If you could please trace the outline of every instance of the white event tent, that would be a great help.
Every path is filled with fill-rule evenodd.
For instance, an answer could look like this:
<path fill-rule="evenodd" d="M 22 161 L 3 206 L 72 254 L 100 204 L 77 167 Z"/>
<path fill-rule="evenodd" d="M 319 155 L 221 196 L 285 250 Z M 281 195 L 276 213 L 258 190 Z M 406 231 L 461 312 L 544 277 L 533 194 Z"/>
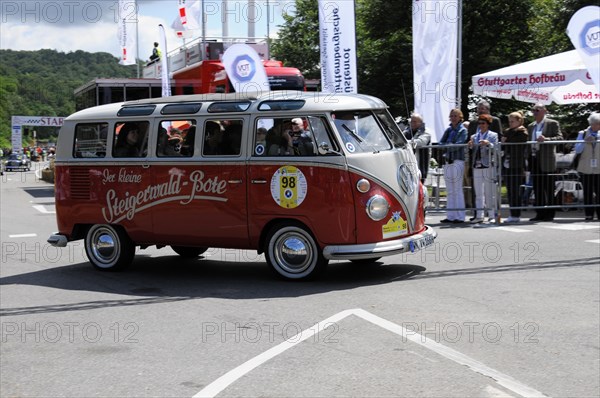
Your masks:
<path fill-rule="evenodd" d="M 549 104 L 553 102 L 557 104 L 592 103 L 600 103 L 600 92 L 596 87 L 584 63 L 576 50 L 572 50 L 522 63 L 474 76 L 472 80 L 474 94 L 490 97 L 508 99 L 512 98 L 525 102 Z"/>

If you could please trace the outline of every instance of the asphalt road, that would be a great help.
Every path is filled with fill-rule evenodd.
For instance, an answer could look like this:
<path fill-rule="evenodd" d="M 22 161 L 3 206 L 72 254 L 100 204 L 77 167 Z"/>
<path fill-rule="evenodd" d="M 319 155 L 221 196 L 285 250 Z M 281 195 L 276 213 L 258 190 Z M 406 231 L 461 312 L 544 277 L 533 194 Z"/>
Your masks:
<path fill-rule="evenodd" d="M 450 227 L 439 223 L 445 214 L 429 214 L 427 219 L 439 232 L 435 246 L 419 253 L 389 257 L 371 266 L 359 266 L 346 262 L 333 262 L 320 280 L 312 282 L 286 282 L 275 278 L 260 255 L 240 250 L 209 250 L 201 260 L 183 260 L 168 248 L 139 250 L 133 265 L 122 273 L 97 273 L 86 260 L 81 240 L 61 249 L 50 247 L 45 240 L 56 228 L 53 186 L 37 179 L 34 172 L 4 174 L 0 184 L 1 227 L 0 300 L 0 397 L 39 397 L 208 396 L 233 397 L 518 397 L 522 396 L 593 397 L 600 396 L 600 274 L 600 225 L 584 222 L 581 212 L 558 212 L 555 222 L 481 228 L 468 226 Z"/>

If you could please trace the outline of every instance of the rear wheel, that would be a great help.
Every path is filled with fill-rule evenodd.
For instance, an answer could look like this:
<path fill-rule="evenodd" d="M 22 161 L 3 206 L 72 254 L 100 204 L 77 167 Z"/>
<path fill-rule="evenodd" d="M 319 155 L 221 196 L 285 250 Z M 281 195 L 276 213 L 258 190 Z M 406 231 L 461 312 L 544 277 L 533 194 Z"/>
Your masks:
<path fill-rule="evenodd" d="M 296 280 L 314 278 L 325 268 L 328 262 L 323 256 L 322 251 L 309 231 L 305 227 L 295 224 L 287 223 L 277 225 L 271 229 L 267 238 L 265 254 L 267 262 L 271 267 L 275 271 L 284 278 Z"/>
<path fill-rule="evenodd" d="M 135 246 L 126 233 L 120 228 L 109 225 L 104 225 L 98 224 L 91 227 L 85 237 L 85 248 L 87 256 L 89 260 L 95 268 L 105 271 L 114 271 L 122 269 L 129 265 L 133 260 L 135 253 Z"/>
<path fill-rule="evenodd" d="M 176 253 L 185 258 L 195 258 L 207 251 L 209 249 L 206 247 L 194 247 L 178 246 L 174 246 L 172 245 L 171 247 Z"/>

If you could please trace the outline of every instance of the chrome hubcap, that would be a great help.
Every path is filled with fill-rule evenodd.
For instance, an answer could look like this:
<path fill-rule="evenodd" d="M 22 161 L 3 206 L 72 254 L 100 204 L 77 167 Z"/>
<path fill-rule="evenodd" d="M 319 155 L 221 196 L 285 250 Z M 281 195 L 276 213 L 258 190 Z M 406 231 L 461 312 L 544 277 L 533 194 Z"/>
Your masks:
<path fill-rule="evenodd" d="M 295 233 L 286 233 L 277 240 L 274 253 L 277 262 L 286 272 L 293 273 L 301 273 L 310 267 L 314 257 L 313 251 L 309 241 L 304 237 Z"/>
<path fill-rule="evenodd" d="M 91 242 L 91 249 L 93 253 L 95 258 L 102 263 L 109 264 L 115 260 L 117 256 L 118 252 L 118 247 L 116 242 L 116 238 L 112 232 L 107 230 L 99 230 L 95 232 L 95 233 Z"/>

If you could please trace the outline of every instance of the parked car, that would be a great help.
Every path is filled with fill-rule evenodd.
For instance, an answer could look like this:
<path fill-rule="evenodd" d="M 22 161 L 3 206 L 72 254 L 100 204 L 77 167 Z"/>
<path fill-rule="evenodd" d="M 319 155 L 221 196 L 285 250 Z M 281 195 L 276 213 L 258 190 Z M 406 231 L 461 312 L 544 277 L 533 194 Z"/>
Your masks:
<path fill-rule="evenodd" d="M 29 171 L 31 168 L 31 162 L 29 158 L 22 154 L 11 154 L 5 164 L 5 171 L 22 170 Z"/>

